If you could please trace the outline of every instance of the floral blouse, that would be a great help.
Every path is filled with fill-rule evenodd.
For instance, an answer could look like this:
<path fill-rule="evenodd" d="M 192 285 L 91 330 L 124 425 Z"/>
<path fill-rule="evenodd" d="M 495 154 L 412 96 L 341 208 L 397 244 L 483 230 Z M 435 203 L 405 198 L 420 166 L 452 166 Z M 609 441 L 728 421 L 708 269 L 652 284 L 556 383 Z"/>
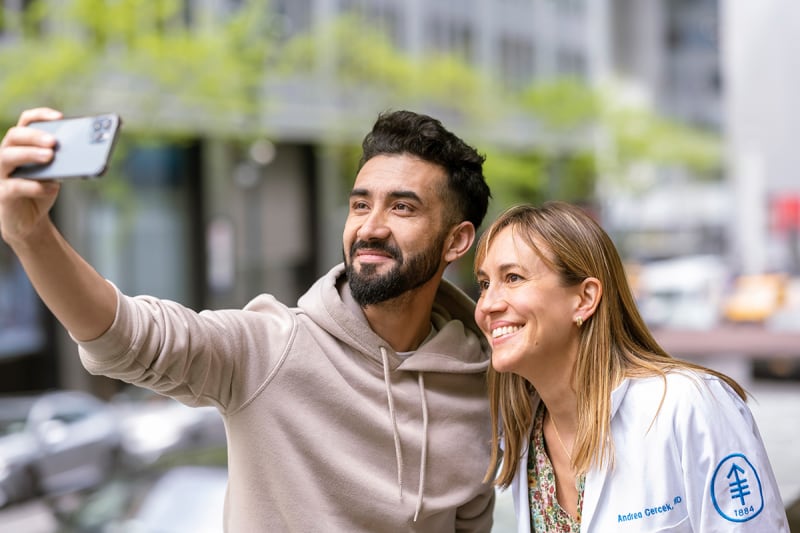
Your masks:
<path fill-rule="evenodd" d="M 555 474 L 550 460 L 546 453 L 543 432 L 544 404 L 540 403 L 534 419 L 528 464 L 528 475 L 529 497 L 531 516 L 531 531 L 538 533 L 580 533 L 580 517 L 583 499 L 585 475 L 579 476 L 575 483 L 578 490 L 578 515 L 576 520 L 560 506 L 556 498 L 556 491 Z"/>

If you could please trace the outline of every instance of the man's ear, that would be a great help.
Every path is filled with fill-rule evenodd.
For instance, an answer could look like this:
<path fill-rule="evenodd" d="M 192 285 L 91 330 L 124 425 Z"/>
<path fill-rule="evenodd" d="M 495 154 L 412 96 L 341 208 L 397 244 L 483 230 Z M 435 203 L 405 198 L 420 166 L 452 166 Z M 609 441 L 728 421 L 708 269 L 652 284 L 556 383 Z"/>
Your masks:
<path fill-rule="evenodd" d="M 601 299 L 603 292 L 602 284 L 599 279 L 592 277 L 588 277 L 581 282 L 579 289 L 579 304 L 576 312 L 585 321 L 593 315 Z"/>
<path fill-rule="evenodd" d="M 444 260 L 448 263 L 452 263 L 467 253 L 475 240 L 475 229 L 472 223 L 467 221 L 463 221 L 451 230 L 445 242 L 445 247 L 443 251 Z"/>

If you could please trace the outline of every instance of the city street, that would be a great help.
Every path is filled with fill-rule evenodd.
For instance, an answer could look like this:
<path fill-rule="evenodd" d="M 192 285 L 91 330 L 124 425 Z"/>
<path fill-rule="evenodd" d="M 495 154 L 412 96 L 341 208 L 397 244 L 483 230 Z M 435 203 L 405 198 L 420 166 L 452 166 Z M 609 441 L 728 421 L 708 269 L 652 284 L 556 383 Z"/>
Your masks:
<path fill-rule="evenodd" d="M 466 468 L 480 468 L 488 419 L 474 325 L 489 329 L 496 361 L 539 372 L 534 380 L 548 402 L 548 442 L 553 458 L 574 458 L 574 430 L 562 441 L 555 419 L 575 415 L 545 392 L 579 386 L 580 437 L 591 434 L 584 419 L 605 420 L 582 400 L 597 389 L 607 405 L 611 387 L 593 367 L 616 350 L 601 347 L 586 366 L 582 353 L 647 327 L 666 354 L 722 372 L 745 388 L 793 530 L 800 533 L 800 154 L 800 69 L 794 69 L 800 1 L 476 0 L 472 2 L 369 0 L 280 1 L 0 0 L 0 443 L 0 533 L 179 533 L 167 524 L 174 516 L 189 533 L 219 533 L 231 473 L 230 529 L 336 530 L 363 527 L 391 533 L 440 521 L 463 489 L 481 484 Z M 639 527 L 639 514 L 678 522 L 665 512 L 693 495 L 635 496 L 643 487 L 665 492 L 672 474 L 702 472 L 720 455 L 704 493 L 724 519 L 773 530 L 749 501 L 759 470 L 735 441 L 750 431 L 718 405 L 688 399 L 677 385 L 669 391 L 684 402 L 658 420 L 644 445 L 637 444 L 638 417 L 654 412 L 631 393 L 614 424 L 619 452 L 612 460 L 641 479 L 613 489 L 626 505 L 600 528 Z M 570 221 L 546 206 L 529 239 L 502 228 L 509 207 L 554 205 L 573 204 L 598 224 Z M 514 533 L 518 529 L 510 490 L 498 492 L 493 532 Z M 478 307 L 435 287 L 443 271 L 447 281 L 482 302 Z M 658 440 L 683 446 L 680 466 L 649 444 Z M 583 279 L 561 291 L 551 280 L 575 278 Z M 628 316 L 605 332 L 607 314 Z M 569 368 L 577 344 L 581 361 Z M 584 251 L 586 268 L 572 263 Z"/>
<path fill-rule="evenodd" d="M 758 423 L 770 457 L 784 502 L 786 506 L 800 498 L 800 481 L 796 475 L 800 470 L 800 453 L 797 453 L 797 444 L 800 440 L 800 425 L 794 421 L 800 420 L 800 383 L 758 380 L 754 380 L 746 386 L 753 396 L 750 406 Z M 25 503 L 0 512 L 0 531 L 7 531 L 17 533 L 60 533 L 58 522 L 42 502 Z M 496 508 L 494 533 L 514 533 L 516 521 L 513 512 L 513 505 L 510 498 L 510 490 L 499 494 Z"/>

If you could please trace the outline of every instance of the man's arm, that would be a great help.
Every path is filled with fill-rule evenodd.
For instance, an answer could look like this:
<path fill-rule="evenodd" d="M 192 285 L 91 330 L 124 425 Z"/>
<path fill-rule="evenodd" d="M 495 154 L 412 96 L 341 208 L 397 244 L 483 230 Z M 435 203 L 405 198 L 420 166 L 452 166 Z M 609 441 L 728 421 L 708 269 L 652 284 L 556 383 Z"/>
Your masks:
<path fill-rule="evenodd" d="M 113 322 L 116 310 L 116 291 L 68 243 L 53 224 L 49 214 L 61 188 L 58 181 L 40 181 L 8 177 L 17 166 L 29 163 L 45 163 L 52 159 L 55 140 L 51 135 L 36 129 L 26 127 L 31 121 L 59 119 L 62 114 L 51 109 L 39 108 L 23 112 L 16 127 L 11 128 L 0 143 L 0 233 L 19 259 L 32 284 L 43 301 L 67 330 L 78 340 L 89 340 L 99 337 Z"/>

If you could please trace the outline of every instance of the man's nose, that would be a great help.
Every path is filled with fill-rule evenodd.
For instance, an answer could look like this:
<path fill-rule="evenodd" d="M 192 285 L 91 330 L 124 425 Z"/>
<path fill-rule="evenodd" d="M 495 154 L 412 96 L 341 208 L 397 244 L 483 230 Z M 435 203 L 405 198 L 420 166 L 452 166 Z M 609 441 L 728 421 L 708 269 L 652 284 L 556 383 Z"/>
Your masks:
<path fill-rule="evenodd" d="M 385 240 L 390 236 L 391 232 L 386 222 L 386 218 L 384 214 L 378 211 L 372 211 L 364 220 L 357 232 L 358 239 L 363 241 L 378 240 Z"/>

